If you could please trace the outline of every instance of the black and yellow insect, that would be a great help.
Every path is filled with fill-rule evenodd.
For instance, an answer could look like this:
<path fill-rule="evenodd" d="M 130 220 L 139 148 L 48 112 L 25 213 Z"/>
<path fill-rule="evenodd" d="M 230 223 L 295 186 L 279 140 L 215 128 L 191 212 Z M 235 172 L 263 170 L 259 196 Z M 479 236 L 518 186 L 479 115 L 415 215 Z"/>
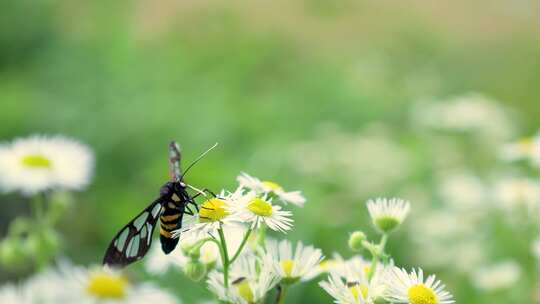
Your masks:
<path fill-rule="evenodd" d="M 174 250 L 179 240 L 177 237 L 173 237 L 173 231 L 180 229 L 182 224 L 184 214 L 194 215 L 194 211 L 190 208 L 190 204 L 198 211 L 197 205 L 194 199 L 205 192 L 213 193 L 207 190 L 199 190 L 187 184 L 183 181 L 183 177 L 192 166 L 215 146 L 204 153 L 188 167 L 182 175 L 180 168 L 180 164 L 181 156 L 179 147 L 176 142 L 172 142 L 169 147 L 169 157 L 171 180 L 161 187 L 159 197 L 118 232 L 111 242 L 106 252 L 102 263 L 114 267 L 123 267 L 140 259 L 147 253 L 151 245 L 153 232 L 159 218 L 160 221 L 160 241 L 163 252 L 167 254 Z M 190 195 L 187 190 L 188 187 L 197 191 L 196 195 Z"/>

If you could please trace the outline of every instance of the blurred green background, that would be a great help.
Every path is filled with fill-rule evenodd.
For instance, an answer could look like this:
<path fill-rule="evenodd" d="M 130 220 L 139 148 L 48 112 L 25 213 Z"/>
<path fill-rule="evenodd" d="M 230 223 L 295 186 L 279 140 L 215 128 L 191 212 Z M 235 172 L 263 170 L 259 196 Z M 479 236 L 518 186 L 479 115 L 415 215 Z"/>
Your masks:
<path fill-rule="evenodd" d="M 478 92 L 500 102 L 512 118 L 518 135 L 531 135 L 539 128 L 540 106 L 540 5 L 537 1 L 517 0 L 432 2 L 425 0 L 401 1 L 306 0 L 298 1 L 82 1 L 4 0 L 0 2 L 0 139 L 7 140 L 36 133 L 68 135 L 89 144 L 96 152 L 97 166 L 91 187 L 80 194 L 61 225 L 64 255 L 79 264 L 97 264 L 115 231 L 152 200 L 167 177 L 167 144 L 172 138 L 180 142 L 187 162 L 217 141 L 221 145 L 190 172 L 187 180 L 198 187 L 233 189 L 236 175 L 241 171 L 281 183 L 286 189 L 302 189 L 308 201 L 304 209 L 294 208 L 295 228 L 286 237 L 316 245 L 329 256 L 336 250 L 350 257 L 346 245 L 349 231 L 370 228 L 364 204 L 369 197 L 400 195 L 412 201 L 413 214 L 422 209 L 412 193 L 425 197 L 430 209 L 441 205 L 432 194 L 439 161 L 439 137 L 426 135 L 411 123 L 411 106 L 420 100 L 444 98 Z M 425 267 L 445 281 L 460 303 L 531 303 L 536 279 L 532 256 L 521 247 L 518 253 L 501 249 L 494 254 L 514 257 L 522 252 L 521 265 L 531 272 L 524 283 L 510 290 L 483 295 L 449 265 L 430 266 L 417 256 L 426 250 L 412 240 L 415 234 L 404 228 L 390 240 L 390 249 L 399 265 Z M 459 158 L 459 168 L 469 168 L 478 174 L 489 174 L 496 160 L 495 145 L 484 144 L 482 140 L 457 138 L 451 143 L 464 146 Z M 186 304 L 202 301 L 209 297 L 203 286 L 190 282 L 177 272 L 156 280 L 179 295 Z M 0 195 L 0 235 L 5 234 L 9 220 L 28 211 L 28 202 L 16 194 Z M 292 289 L 288 303 L 331 303 L 331 299 L 314 282 Z M 364 154 L 350 148 L 362 139 L 372 153 Z M 0 279 L 4 281 L 20 278 L 21 274 L 1 270 Z M 142 276 L 141 264 L 133 267 L 134 276 Z"/>

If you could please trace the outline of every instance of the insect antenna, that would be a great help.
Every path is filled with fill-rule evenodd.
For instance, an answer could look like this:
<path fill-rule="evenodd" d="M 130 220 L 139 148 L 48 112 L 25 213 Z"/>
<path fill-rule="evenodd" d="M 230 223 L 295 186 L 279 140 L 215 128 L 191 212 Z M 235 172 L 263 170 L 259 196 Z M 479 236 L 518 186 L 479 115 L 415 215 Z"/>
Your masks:
<path fill-rule="evenodd" d="M 180 164 L 181 158 L 180 146 L 179 145 L 176 141 L 172 141 L 169 145 L 169 171 L 171 179 L 173 182 L 178 181 L 180 180 L 181 176 Z"/>
<path fill-rule="evenodd" d="M 203 158 L 211 151 L 216 147 L 218 146 L 218 145 L 217 141 L 215 144 L 204 152 L 198 157 L 190 164 L 179 178 L 178 180 L 181 180 L 188 172 L 191 168 Z"/>

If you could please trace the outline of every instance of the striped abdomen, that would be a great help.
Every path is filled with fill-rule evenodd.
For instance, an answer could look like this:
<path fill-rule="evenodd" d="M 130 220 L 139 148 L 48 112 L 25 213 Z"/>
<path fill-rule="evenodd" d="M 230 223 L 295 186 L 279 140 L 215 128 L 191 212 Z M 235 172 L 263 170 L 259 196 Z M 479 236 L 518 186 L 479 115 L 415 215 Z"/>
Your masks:
<path fill-rule="evenodd" d="M 182 207 L 172 202 L 168 202 L 162 206 L 165 208 L 160 217 L 160 239 L 162 247 L 163 252 L 167 254 L 174 250 L 174 249 L 178 243 L 179 239 L 172 236 L 174 230 L 181 228 L 181 224 L 183 215 Z"/>

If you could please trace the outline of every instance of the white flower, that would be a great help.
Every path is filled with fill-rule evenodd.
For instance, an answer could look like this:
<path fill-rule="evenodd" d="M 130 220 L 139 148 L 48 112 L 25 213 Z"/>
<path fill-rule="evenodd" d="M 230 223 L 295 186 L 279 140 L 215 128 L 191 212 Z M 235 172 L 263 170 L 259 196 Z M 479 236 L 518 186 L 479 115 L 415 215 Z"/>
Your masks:
<path fill-rule="evenodd" d="M 540 184 L 538 181 L 527 178 L 506 178 L 501 180 L 496 184 L 494 192 L 496 200 L 500 205 L 502 207 L 511 210 L 517 208 L 515 207 L 524 206 L 529 210 L 540 205 Z"/>
<path fill-rule="evenodd" d="M 89 148 L 77 141 L 60 136 L 49 137 L 41 136 L 33 136 L 28 138 L 16 139 L 12 143 L 0 145 L 0 188 L 6 191 L 13 191 L 18 190 L 25 194 L 32 194 L 50 189 L 81 190 L 89 184 L 93 169 L 93 155 Z"/>
<path fill-rule="evenodd" d="M 413 115 L 412 120 L 416 123 L 422 126 L 435 129 L 462 132 L 476 132 L 482 135 L 486 135 L 488 139 L 490 138 L 498 140 L 507 138 L 513 132 L 513 126 L 507 114 L 507 111 L 495 101 L 476 93 L 472 93 L 435 102 L 421 102 L 413 108 Z"/>
<path fill-rule="evenodd" d="M 319 285 L 333 297 L 336 303 L 350 304 L 353 303 L 373 303 L 378 299 L 382 297 L 385 289 L 382 278 L 386 268 L 383 264 L 378 263 L 374 274 L 370 281 L 369 277 L 371 269 L 371 265 L 360 256 L 356 256 L 347 261 L 341 261 L 337 267 L 330 271 L 330 275 L 327 281 L 320 282 Z M 337 260 L 342 259 L 338 255 Z"/>
<path fill-rule="evenodd" d="M 62 264 L 59 270 L 49 270 L 36 276 L 28 281 L 24 286 L 27 297 L 31 299 L 31 303 L 49 304 L 58 303 L 74 303 L 93 304 L 97 302 L 101 303 L 120 304 L 133 304 L 154 303 L 174 304 L 179 302 L 172 295 L 152 285 L 148 284 L 133 285 L 119 272 L 106 268 L 96 268 L 88 269 L 74 266 L 67 264 Z"/>
<path fill-rule="evenodd" d="M 182 228 L 174 231 L 173 234 L 174 237 L 180 237 L 181 241 L 185 238 L 200 238 L 207 237 L 210 235 L 215 235 L 220 228 L 238 226 L 241 220 L 235 213 L 231 212 L 231 206 L 240 194 L 238 192 L 226 194 L 223 190 L 217 197 L 208 198 L 205 202 L 200 205 L 198 214 L 194 217 L 186 220 L 186 222 L 182 224 Z"/>
<path fill-rule="evenodd" d="M 322 251 L 312 246 L 304 246 L 300 241 L 296 246 L 294 253 L 293 252 L 292 244 L 287 240 L 283 240 L 279 242 L 270 239 L 266 244 L 266 252 L 264 255 L 264 259 L 266 259 L 269 264 L 273 265 L 275 271 L 285 283 L 293 283 L 299 280 L 306 281 L 311 279 L 317 274 L 316 269 L 323 259 Z"/>
<path fill-rule="evenodd" d="M 500 156 L 503 160 L 510 161 L 528 160 L 535 166 L 540 166 L 540 133 L 532 137 L 527 138 L 523 138 L 515 142 L 508 143 L 502 146 L 500 153 Z"/>
<path fill-rule="evenodd" d="M 517 141 L 508 143 L 502 146 L 500 153 L 501 159 L 509 161 L 515 161 L 525 159 L 529 157 L 533 151 L 537 141 L 535 137 L 530 138 L 523 138 Z"/>
<path fill-rule="evenodd" d="M 259 197 L 255 192 L 251 191 L 239 198 L 230 207 L 231 213 L 236 214 L 241 220 L 243 222 L 250 224 L 252 229 L 257 228 L 264 224 L 274 231 L 284 232 L 292 228 L 293 219 L 289 218 L 293 215 L 290 211 L 285 211 L 281 210 L 281 206 L 275 205 L 272 204 L 271 200 L 268 200 L 264 197 Z"/>
<path fill-rule="evenodd" d="M 480 178 L 468 173 L 457 173 L 444 177 L 440 185 L 440 193 L 446 203 L 460 210 L 477 209 L 485 202 L 486 194 L 486 187 Z"/>
<path fill-rule="evenodd" d="M 451 294 L 445 290 L 445 285 L 436 279 L 435 275 L 430 275 L 424 280 L 423 269 L 414 270 L 414 268 L 410 274 L 405 269 L 401 269 L 397 267 L 392 267 L 386 272 L 385 277 L 386 284 L 385 297 L 388 301 L 395 303 L 422 304 L 449 304 L 455 302 Z"/>
<path fill-rule="evenodd" d="M 362 284 L 358 282 L 348 282 L 344 281 L 342 277 L 335 273 L 331 273 L 327 281 L 320 282 L 319 285 L 329 294 L 335 299 L 335 303 L 342 304 L 362 304 L 367 303 L 371 304 L 373 301 L 368 300 L 368 294 L 367 283 Z"/>
<path fill-rule="evenodd" d="M 265 298 L 266 294 L 279 282 L 279 279 L 273 271 L 272 266 L 260 260 L 254 255 L 248 254 L 239 257 L 237 261 L 233 263 L 230 272 L 229 289 L 226 288 L 223 280 L 223 274 L 215 270 L 209 274 L 207 282 L 209 290 L 217 295 L 219 299 L 227 302 L 239 304 L 247 304 L 258 303 Z"/>
<path fill-rule="evenodd" d="M 30 304 L 30 303 L 27 299 L 23 297 L 23 295 L 18 287 L 13 285 L 4 285 L 0 287 L 0 303 L 5 304 Z"/>
<path fill-rule="evenodd" d="M 389 200 L 385 198 L 378 198 L 375 200 L 369 200 L 367 203 L 367 207 L 373 223 L 377 229 L 384 233 L 390 232 L 399 226 L 403 221 L 407 215 L 410 209 L 410 203 L 401 199 L 393 198 Z"/>
<path fill-rule="evenodd" d="M 521 269 L 515 261 L 507 260 L 508 261 L 503 261 L 493 265 L 483 267 L 479 269 L 472 274 L 472 279 L 475 286 L 480 289 L 491 291 L 512 287 L 519 279 L 521 275 Z"/>
<path fill-rule="evenodd" d="M 144 260 L 144 264 L 145 270 L 149 273 L 153 275 L 164 275 L 173 265 L 178 264 L 184 264 L 185 256 L 181 252 L 180 246 L 177 246 L 173 251 L 168 254 L 166 254 L 162 251 L 161 246 L 153 246 L 150 250 Z M 154 242 L 160 242 L 155 240 Z"/>
<path fill-rule="evenodd" d="M 285 203 L 291 203 L 302 207 L 306 200 L 304 196 L 302 196 L 301 191 L 293 191 L 287 192 L 278 184 L 274 182 L 268 181 L 262 181 L 255 177 L 251 176 L 243 172 L 236 178 L 242 188 L 254 191 L 260 194 L 264 194 L 272 196 L 276 196 L 281 202 Z"/>

